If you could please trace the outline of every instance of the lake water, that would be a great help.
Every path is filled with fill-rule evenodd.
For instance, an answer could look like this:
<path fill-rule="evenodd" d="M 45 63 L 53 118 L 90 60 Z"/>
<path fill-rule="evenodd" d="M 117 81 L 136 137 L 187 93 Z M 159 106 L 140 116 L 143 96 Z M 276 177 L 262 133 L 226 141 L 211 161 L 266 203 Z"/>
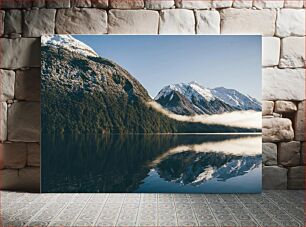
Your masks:
<path fill-rule="evenodd" d="M 148 192 L 181 193 L 260 193 L 262 180 L 261 135 L 250 134 L 236 135 L 223 134 L 218 135 L 192 134 L 148 134 L 118 135 L 119 134 L 93 136 L 89 135 L 82 136 L 42 134 L 42 147 L 41 192 Z"/>

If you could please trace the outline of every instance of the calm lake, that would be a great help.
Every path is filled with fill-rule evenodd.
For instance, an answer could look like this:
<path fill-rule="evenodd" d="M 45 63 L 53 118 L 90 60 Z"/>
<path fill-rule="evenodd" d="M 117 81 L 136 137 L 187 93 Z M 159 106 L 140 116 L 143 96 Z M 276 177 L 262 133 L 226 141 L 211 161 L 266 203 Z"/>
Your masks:
<path fill-rule="evenodd" d="M 144 134 L 122 135 L 117 134 L 107 135 L 80 135 L 76 136 L 68 135 L 54 135 L 42 134 L 42 145 L 41 192 L 153 192 L 176 193 L 260 193 L 262 181 L 261 135 L 251 134 L 209 134 Z"/>

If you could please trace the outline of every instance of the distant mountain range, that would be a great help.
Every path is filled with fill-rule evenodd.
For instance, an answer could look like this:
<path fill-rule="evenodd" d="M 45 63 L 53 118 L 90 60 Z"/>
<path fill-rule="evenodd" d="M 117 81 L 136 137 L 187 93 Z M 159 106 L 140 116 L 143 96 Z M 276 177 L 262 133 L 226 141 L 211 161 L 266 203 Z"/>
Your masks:
<path fill-rule="evenodd" d="M 129 72 L 113 61 L 99 56 L 93 49 L 71 36 L 67 35 L 56 35 L 54 36 L 43 36 L 41 52 L 42 58 L 41 82 L 42 104 L 42 133 L 49 132 L 98 133 L 136 133 L 183 132 L 187 133 L 196 132 L 248 132 L 261 131 L 257 129 L 248 129 L 217 124 L 205 124 L 193 122 L 183 122 L 172 119 L 148 105 L 152 100 L 147 91 L 138 80 L 133 77 Z M 184 108 L 182 114 L 200 114 L 205 113 L 209 114 L 233 111 L 238 109 L 218 98 L 208 88 L 206 95 L 206 90 L 195 83 L 189 85 L 192 89 L 189 97 L 185 93 L 174 90 L 174 94 L 180 105 L 175 106 Z M 166 93 L 157 100 L 167 108 L 167 103 L 171 96 L 167 100 Z M 163 103 L 161 97 L 165 99 Z"/>
<path fill-rule="evenodd" d="M 254 98 L 250 97 L 249 95 L 245 95 L 233 89 L 228 89 L 223 87 L 213 88 L 215 89 L 206 88 L 197 83 L 193 81 L 194 82 L 176 84 L 167 86 L 162 89 L 154 99 L 165 108 L 172 112 L 180 115 L 213 114 L 218 114 L 228 112 L 243 110 L 250 110 L 261 111 L 261 103 Z"/>

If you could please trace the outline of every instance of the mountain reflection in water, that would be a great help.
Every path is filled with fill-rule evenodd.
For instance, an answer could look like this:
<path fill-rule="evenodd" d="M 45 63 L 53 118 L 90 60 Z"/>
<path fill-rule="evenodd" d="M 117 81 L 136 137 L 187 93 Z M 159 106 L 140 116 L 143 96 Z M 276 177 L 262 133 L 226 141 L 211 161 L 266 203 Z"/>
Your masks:
<path fill-rule="evenodd" d="M 261 135 L 230 135 L 178 134 L 144 134 L 122 135 L 117 134 L 96 136 L 88 135 L 53 135 L 43 134 L 42 151 L 42 192 L 166 192 L 199 193 L 203 192 L 210 193 L 230 193 L 234 192 L 249 193 L 257 193 L 261 191 Z"/>

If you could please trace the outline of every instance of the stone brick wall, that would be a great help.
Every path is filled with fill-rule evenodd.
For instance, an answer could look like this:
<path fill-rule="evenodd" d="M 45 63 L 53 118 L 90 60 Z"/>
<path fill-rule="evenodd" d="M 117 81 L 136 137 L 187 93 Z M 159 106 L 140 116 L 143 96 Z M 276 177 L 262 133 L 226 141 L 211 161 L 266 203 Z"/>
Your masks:
<path fill-rule="evenodd" d="M 263 182 L 264 188 L 275 189 L 300 189 L 304 187 L 304 148 L 305 62 L 305 7 L 306 3 L 300 0 L 187 0 L 0 0 L 0 46 L 2 55 L 0 63 L 0 142 L 0 151 L 1 161 L 0 180 L 2 189 L 39 191 L 40 171 L 40 151 L 39 147 L 40 133 L 40 34 L 69 33 L 82 34 L 208 34 L 263 34 L 263 109 Z"/>

